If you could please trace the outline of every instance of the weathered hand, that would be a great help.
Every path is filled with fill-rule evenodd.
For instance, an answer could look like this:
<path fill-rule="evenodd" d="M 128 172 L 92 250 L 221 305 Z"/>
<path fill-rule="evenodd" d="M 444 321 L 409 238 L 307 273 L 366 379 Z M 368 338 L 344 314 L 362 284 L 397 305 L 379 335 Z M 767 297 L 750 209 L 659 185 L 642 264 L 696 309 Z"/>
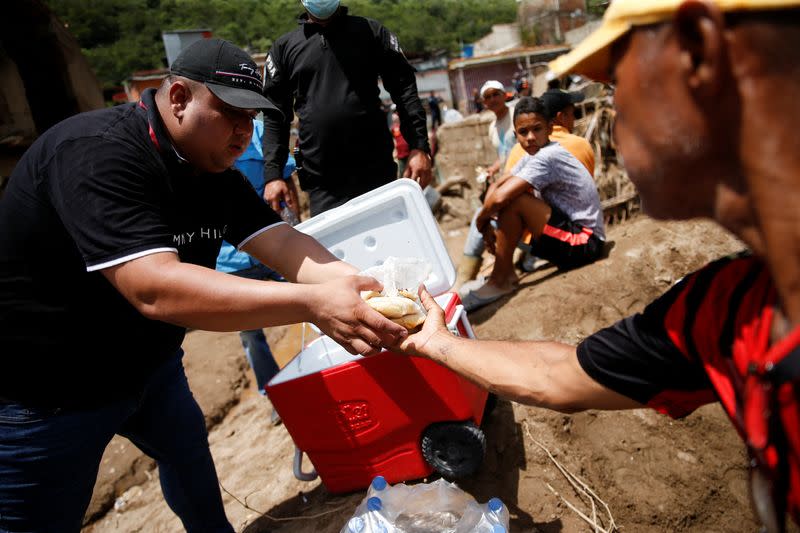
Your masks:
<path fill-rule="evenodd" d="M 281 212 L 281 202 L 284 202 L 297 213 L 297 207 L 291 206 L 297 202 L 291 197 L 290 189 L 285 180 L 281 179 L 277 179 L 266 183 L 263 198 L 277 214 Z"/>
<path fill-rule="evenodd" d="M 309 306 L 314 317 L 313 321 L 319 328 L 351 354 L 371 355 L 379 352 L 382 346 L 394 346 L 409 334 L 406 329 L 388 319 L 370 307 L 360 296 L 360 291 L 374 290 L 379 292 L 383 286 L 374 278 L 363 276 L 348 276 L 314 286 L 314 297 Z"/>
<path fill-rule="evenodd" d="M 404 178 L 408 178 L 418 182 L 423 189 L 430 184 L 432 178 L 431 165 L 431 158 L 429 154 L 421 150 L 416 149 L 411 151 L 408 159 L 408 163 L 403 175 Z"/>
<path fill-rule="evenodd" d="M 427 317 L 420 331 L 404 339 L 396 345 L 392 347 L 393 350 L 411 355 L 426 357 L 430 357 L 433 350 L 433 344 L 430 339 L 440 335 L 451 336 L 446 325 L 444 312 L 427 290 L 421 287 L 419 291 L 420 300 L 427 313 Z"/>
<path fill-rule="evenodd" d="M 295 213 L 299 215 L 300 213 L 300 206 L 297 188 L 293 179 L 291 178 L 287 178 L 289 179 L 283 180 L 286 185 L 288 190 L 288 195 L 284 198 L 289 208 Z"/>

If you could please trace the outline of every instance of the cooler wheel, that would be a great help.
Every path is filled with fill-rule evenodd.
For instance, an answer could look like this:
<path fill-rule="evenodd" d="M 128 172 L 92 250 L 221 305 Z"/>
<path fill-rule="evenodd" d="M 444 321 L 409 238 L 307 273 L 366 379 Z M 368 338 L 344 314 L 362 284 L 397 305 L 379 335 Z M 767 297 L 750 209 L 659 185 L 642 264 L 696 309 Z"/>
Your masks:
<path fill-rule="evenodd" d="M 484 457 L 486 449 L 486 440 L 483 431 L 472 422 L 445 422 L 431 425 L 424 431 L 421 444 L 423 456 L 428 464 L 437 472 L 445 478 L 456 479 L 466 477 L 475 473 L 480 466 Z"/>

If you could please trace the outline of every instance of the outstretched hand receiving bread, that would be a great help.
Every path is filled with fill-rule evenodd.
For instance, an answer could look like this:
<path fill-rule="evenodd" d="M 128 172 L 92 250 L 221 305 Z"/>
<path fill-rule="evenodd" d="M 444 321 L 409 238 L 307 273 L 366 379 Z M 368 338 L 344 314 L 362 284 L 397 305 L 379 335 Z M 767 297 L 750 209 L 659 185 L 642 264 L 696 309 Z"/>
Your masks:
<path fill-rule="evenodd" d="M 395 351 L 411 355 L 433 358 L 437 344 L 436 339 L 445 340 L 452 336 L 447 328 L 445 320 L 445 313 L 430 294 L 424 287 L 420 287 L 419 292 L 420 300 L 427 313 L 427 317 L 420 331 L 409 336 L 391 348 Z"/>

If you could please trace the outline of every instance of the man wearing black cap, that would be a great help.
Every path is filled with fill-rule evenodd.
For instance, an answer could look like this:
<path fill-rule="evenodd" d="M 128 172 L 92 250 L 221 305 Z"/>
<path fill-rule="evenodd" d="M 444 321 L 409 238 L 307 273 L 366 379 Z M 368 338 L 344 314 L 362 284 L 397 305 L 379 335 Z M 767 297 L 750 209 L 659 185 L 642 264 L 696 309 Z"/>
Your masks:
<path fill-rule="evenodd" d="M 569 92 L 558 89 L 549 89 L 542 94 L 541 99 L 553 123 L 553 130 L 550 135 L 550 139 L 560 144 L 583 164 L 594 177 L 595 163 L 594 151 L 588 141 L 582 137 L 572 134 L 576 118 L 576 111 L 575 104 L 584 101 L 584 93 L 577 91 Z"/>
<path fill-rule="evenodd" d="M 104 449 L 114 434 L 124 435 L 157 461 L 165 499 L 189 531 L 233 531 L 224 513 L 202 414 L 189 389 L 181 362 L 184 328 L 236 331 L 304 321 L 314 322 L 352 353 L 374 353 L 376 346 L 406 334 L 360 300 L 359 290 L 380 288 L 375 280 L 353 276 L 358 270 L 329 254 L 320 244 L 283 223 L 232 165 L 249 143 L 256 111 L 277 112 L 260 93 L 262 83 L 254 62 L 246 53 L 225 41 L 210 39 L 191 44 L 174 62 L 169 76 L 157 90 L 147 90 L 138 103 L 77 115 L 52 127 L 31 146 L 16 166 L 0 204 L 0 224 L 9 230 L 0 234 L 0 531 L 79 531 Z M 222 238 L 274 267 L 293 283 L 264 282 L 231 276 L 213 271 Z"/>
<path fill-rule="evenodd" d="M 275 209 L 284 201 L 291 203 L 286 183 L 281 179 L 283 166 L 288 158 L 291 117 L 296 113 L 299 120 L 298 145 L 302 163 L 297 162 L 301 186 L 309 195 L 311 216 L 332 208 L 395 179 L 398 170 L 392 156 L 393 142 L 379 96 L 378 78 L 389 93 L 397 107 L 402 135 L 409 145 L 410 153 L 404 176 L 415 180 L 424 188 L 431 180 L 431 163 L 425 112 L 417 92 L 414 69 L 406 60 L 396 36 L 377 21 L 352 15 L 336 0 L 301 0 L 306 11 L 299 19 L 300 27 L 278 38 L 267 56 L 264 69 L 265 93 L 283 111 L 283 117 L 269 115 L 265 117 L 265 197 Z"/>

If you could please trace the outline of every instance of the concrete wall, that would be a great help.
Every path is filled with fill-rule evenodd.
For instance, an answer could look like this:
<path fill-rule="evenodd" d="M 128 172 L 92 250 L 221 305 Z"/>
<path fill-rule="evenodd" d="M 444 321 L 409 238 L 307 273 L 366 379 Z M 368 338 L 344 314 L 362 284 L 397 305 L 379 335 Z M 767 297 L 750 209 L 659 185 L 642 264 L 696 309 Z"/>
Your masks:
<path fill-rule="evenodd" d="M 443 180 L 454 177 L 467 177 L 473 186 L 477 184 L 475 180 L 476 174 L 475 167 L 480 166 L 488 167 L 497 159 L 497 153 L 490 140 L 488 129 L 494 115 L 487 111 L 482 113 L 470 115 L 461 121 L 442 125 L 437 131 L 437 147 L 436 162 L 440 175 Z"/>

